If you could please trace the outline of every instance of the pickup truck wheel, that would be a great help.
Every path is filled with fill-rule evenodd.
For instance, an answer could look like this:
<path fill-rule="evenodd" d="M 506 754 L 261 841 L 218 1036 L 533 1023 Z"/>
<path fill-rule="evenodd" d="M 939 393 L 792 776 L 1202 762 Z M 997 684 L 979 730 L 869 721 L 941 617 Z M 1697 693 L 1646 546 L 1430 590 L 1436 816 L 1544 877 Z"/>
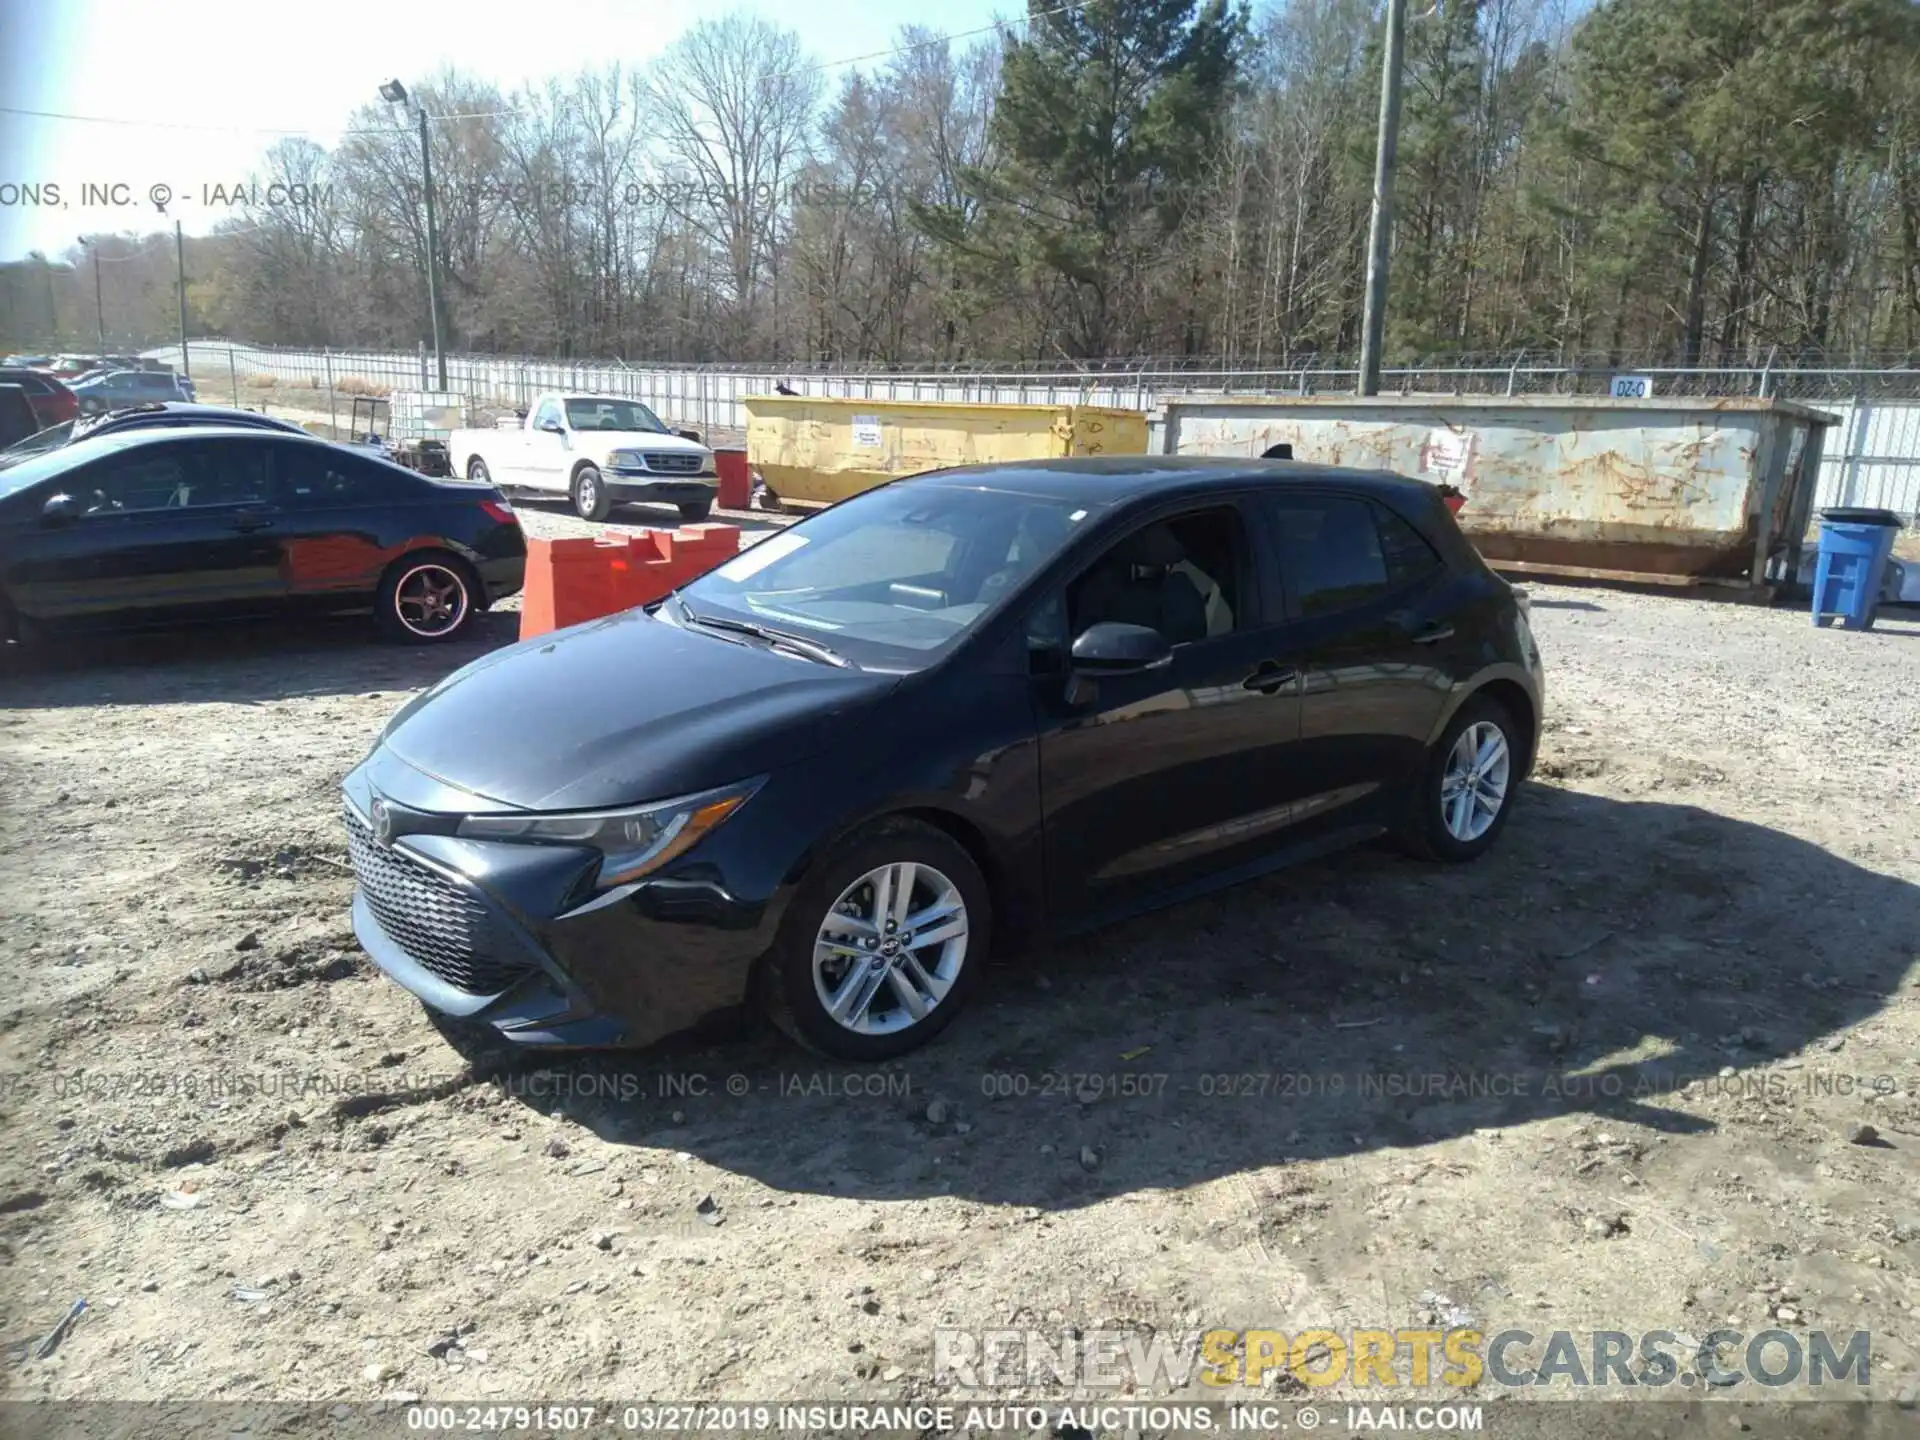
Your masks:
<path fill-rule="evenodd" d="M 571 499 L 576 512 L 581 518 L 592 521 L 605 521 L 612 509 L 612 496 L 598 469 L 590 465 L 583 465 L 574 475 L 571 485 Z"/>
<path fill-rule="evenodd" d="M 682 520 L 691 523 L 705 522 L 710 516 L 713 506 L 711 500 L 681 504 L 677 507 Z"/>
<path fill-rule="evenodd" d="M 491 477 L 485 462 L 477 456 L 469 460 L 467 471 L 467 477 L 469 481 L 481 483 L 491 483 Z"/>

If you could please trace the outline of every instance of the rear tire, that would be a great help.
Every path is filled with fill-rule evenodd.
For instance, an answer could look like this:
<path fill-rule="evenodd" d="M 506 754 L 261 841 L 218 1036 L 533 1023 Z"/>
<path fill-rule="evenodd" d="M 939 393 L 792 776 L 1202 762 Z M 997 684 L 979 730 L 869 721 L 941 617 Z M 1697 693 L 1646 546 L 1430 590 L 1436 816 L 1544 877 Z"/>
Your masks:
<path fill-rule="evenodd" d="M 485 484 L 491 483 L 490 473 L 484 461 L 478 457 L 472 457 L 469 462 L 467 469 L 467 477 L 469 481 Z"/>
<path fill-rule="evenodd" d="M 583 465 L 573 476 L 571 484 L 571 499 L 577 515 L 586 520 L 597 522 L 606 520 L 612 508 L 612 496 L 599 470 L 591 465 Z"/>
<path fill-rule="evenodd" d="M 406 644 L 436 644 L 449 642 L 464 634 L 483 605 L 483 589 L 468 563 L 446 551 L 426 550 L 410 553 L 389 567 L 378 589 L 375 606 L 376 619 L 387 638 Z"/>
<path fill-rule="evenodd" d="M 840 1061 L 875 1062 L 893 1058 L 926 1043 L 951 1023 L 980 979 L 991 940 L 991 897 L 985 879 L 967 851 L 945 832 L 916 820 L 895 817 L 866 827 L 837 844 L 803 884 L 760 971 L 761 1006 L 768 1017 L 801 1046 Z M 916 933 L 936 937 L 916 947 L 887 926 L 917 918 Z"/>
<path fill-rule="evenodd" d="M 714 507 L 711 501 L 698 502 L 681 504 L 677 507 L 682 520 L 689 523 L 699 523 L 708 520 Z"/>
<path fill-rule="evenodd" d="M 1460 708 L 1429 753 L 1427 763 L 1410 796 L 1408 812 L 1394 837 L 1404 851 L 1420 859 L 1457 863 L 1475 860 L 1494 844 L 1511 814 L 1522 773 L 1523 735 L 1516 721 L 1504 704 L 1483 695 L 1472 697 Z"/>

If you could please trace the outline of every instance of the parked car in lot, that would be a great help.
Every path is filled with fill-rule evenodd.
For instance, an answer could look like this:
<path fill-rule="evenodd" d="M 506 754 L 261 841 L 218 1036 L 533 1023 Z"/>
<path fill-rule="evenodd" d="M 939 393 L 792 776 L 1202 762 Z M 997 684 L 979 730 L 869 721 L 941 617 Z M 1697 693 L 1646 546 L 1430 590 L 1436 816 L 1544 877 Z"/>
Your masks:
<path fill-rule="evenodd" d="M 304 435 L 310 433 L 295 423 L 242 409 L 177 402 L 148 402 L 94 416 L 69 420 L 33 433 L 0 451 L 0 469 L 77 441 L 129 430 L 214 424 Z"/>
<path fill-rule="evenodd" d="M 0 445 L 12 447 L 39 430 L 40 424 L 24 389 L 19 385 L 0 382 Z M 0 450 L 0 462 L 4 461 L 5 451 Z"/>
<path fill-rule="evenodd" d="M 510 491 L 568 496 L 580 517 L 603 521 L 616 503 L 661 502 L 676 506 L 685 521 L 704 521 L 711 512 L 719 484 L 712 450 L 673 431 L 643 404 L 623 398 L 552 393 L 539 396 L 518 429 L 455 429 L 446 443 L 454 472 Z"/>
<path fill-rule="evenodd" d="M 476 613 L 521 588 L 526 544 L 512 508 L 492 488 L 436 480 L 316 439 L 250 427 L 198 426 L 125 429 L 72 443 L 0 470 L 0 635 L 22 640 L 66 629 L 175 624 L 282 612 L 311 613 L 370 608 L 389 637 L 415 643 L 447 641 L 464 632 Z"/>
<path fill-rule="evenodd" d="M 71 387 L 81 414 L 94 414 L 145 402 L 194 401 L 195 395 L 191 382 L 168 371 L 123 370 L 97 374 L 75 382 Z"/>
<path fill-rule="evenodd" d="M 752 999 L 805 1045 L 847 1060 L 895 1056 L 938 1033 L 972 990 L 995 937 L 1075 932 L 1385 833 L 1429 858 L 1470 861 L 1496 842 L 1533 757 L 1544 688 L 1524 598 L 1486 568 L 1431 485 L 1396 477 L 1287 463 L 1135 457 L 977 466 L 929 474 L 862 493 L 760 542 L 663 601 L 488 654 L 405 706 L 343 785 L 358 937 L 376 963 L 429 1006 L 528 1045 L 640 1044 Z"/>
<path fill-rule="evenodd" d="M 74 418 L 80 411 L 78 398 L 70 388 L 57 379 L 30 368 L 0 368 L 0 384 L 18 385 L 23 390 L 41 426 L 49 426 Z"/>

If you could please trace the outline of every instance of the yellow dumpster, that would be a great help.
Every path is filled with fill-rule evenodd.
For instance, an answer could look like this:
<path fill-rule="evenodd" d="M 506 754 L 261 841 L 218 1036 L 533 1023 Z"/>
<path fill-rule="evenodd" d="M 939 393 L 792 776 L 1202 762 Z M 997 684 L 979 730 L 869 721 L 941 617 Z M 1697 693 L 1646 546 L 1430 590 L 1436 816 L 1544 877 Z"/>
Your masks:
<path fill-rule="evenodd" d="M 893 479 L 934 469 L 974 463 L 1146 452 L 1148 436 L 1146 415 L 1135 411 L 1072 405 L 1004 405 L 763 396 L 746 398 L 748 463 L 779 499 L 828 504 Z"/>

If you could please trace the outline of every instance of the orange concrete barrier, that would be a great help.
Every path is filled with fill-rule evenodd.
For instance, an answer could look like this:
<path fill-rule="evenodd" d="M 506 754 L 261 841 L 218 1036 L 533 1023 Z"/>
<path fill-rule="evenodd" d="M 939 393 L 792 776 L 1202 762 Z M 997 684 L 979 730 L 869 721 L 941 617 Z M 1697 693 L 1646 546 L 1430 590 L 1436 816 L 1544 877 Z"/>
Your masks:
<path fill-rule="evenodd" d="M 735 526 L 701 523 L 669 531 L 647 529 L 636 534 L 603 533 L 600 537 L 552 540 L 529 537 L 526 577 L 522 596 L 520 638 L 526 639 L 657 600 L 739 552 L 740 530 Z"/>

